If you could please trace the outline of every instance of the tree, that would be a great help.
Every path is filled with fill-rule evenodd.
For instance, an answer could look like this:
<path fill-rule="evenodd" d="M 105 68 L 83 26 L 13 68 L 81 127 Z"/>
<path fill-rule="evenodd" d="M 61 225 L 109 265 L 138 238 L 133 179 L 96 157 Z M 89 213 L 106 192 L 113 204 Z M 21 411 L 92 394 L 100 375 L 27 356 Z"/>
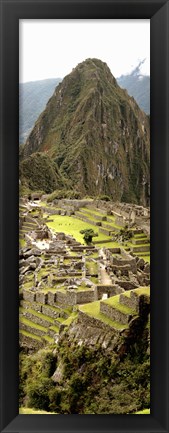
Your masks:
<path fill-rule="evenodd" d="M 88 245 L 92 243 L 92 238 L 98 236 L 98 233 L 96 233 L 92 230 L 94 229 L 83 229 L 85 230 L 81 230 L 80 233 L 85 235 L 83 237 L 83 238 L 86 244 Z"/>

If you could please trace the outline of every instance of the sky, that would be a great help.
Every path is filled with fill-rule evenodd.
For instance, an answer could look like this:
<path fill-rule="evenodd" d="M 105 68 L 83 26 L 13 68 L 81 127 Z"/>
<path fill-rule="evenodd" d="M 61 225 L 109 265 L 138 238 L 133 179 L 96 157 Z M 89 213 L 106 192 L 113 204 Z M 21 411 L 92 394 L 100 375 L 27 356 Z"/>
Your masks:
<path fill-rule="evenodd" d="M 137 66 L 140 61 L 145 60 L 141 68 L 141 74 L 150 75 L 150 20 L 146 19 L 116 20 L 40 20 L 29 20 L 20 20 L 19 27 L 19 82 L 26 82 L 40 80 L 50 78 L 62 78 L 71 72 L 73 68 L 83 61 L 88 58 L 97 58 L 107 63 L 112 73 L 116 78 L 131 72 Z"/>

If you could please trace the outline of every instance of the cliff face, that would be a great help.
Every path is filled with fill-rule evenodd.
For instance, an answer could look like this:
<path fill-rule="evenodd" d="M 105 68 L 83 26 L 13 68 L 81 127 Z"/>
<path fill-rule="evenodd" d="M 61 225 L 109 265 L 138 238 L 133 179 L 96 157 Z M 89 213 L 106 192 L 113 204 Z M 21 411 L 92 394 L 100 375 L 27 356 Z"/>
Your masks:
<path fill-rule="evenodd" d="M 128 96 L 127 92 L 119 87 L 106 64 L 96 59 L 88 59 L 76 67 L 58 86 L 43 112 L 40 116 L 25 145 L 24 154 L 25 158 L 35 152 L 46 152 L 56 162 L 61 174 L 69 180 L 69 185 L 84 194 L 96 195 L 103 194 L 108 194 L 115 200 L 140 203 L 146 206 L 149 202 L 150 143 L 149 134 L 149 119 L 139 108 L 134 99 Z"/>

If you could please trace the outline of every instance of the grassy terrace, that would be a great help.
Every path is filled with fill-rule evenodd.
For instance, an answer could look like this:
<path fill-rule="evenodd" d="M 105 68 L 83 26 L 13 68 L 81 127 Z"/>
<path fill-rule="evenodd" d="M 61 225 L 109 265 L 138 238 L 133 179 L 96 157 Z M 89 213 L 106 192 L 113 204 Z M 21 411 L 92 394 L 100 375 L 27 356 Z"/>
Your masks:
<path fill-rule="evenodd" d="M 52 312 L 58 312 L 56 313 L 64 312 L 69 315 L 70 315 L 72 311 L 72 307 L 68 308 L 61 308 L 57 306 L 53 306 L 46 304 L 41 304 L 43 303 L 34 302 L 37 304 L 35 305 L 39 307 L 39 309 L 42 307 L 46 307 Z M 25 301 L 27 305 L 27 306 L 30 310 L 33 304 L 31 302 L 27 301 Z M 21 307 L 20 308 L 20 312 L 26 311 L 25 310 L 25 308 Z M 35 311 L 34 309 L 33 311 Z"/>
<path fill-rule="evenodd" d="M 77 312 L 73 312 L 64 322 L 65 327 L 66 326 L 70 326 L 73 321 L 74 321 L 77 316 Z"/>
<path fill-rule="evenodd" d="M 100 221 L 94 217 L 100 217 L 100 219 L 103 225 L 103 229 L 104 228 L 104 224 L 108 224 L 112 229 L 112 231 L 114 227 L 115 228 L 121 229 L 121 226 L 115 224 L 115 217 L 112 215 L 107 215 L 98 211 L 97 211 L 94 209 L 81 208 L 79 214 L 80 216 L 80 213 L 83 217 L 83 215 L 96 222 L 96 221 Z M 104 217 L 105 215 L 107 219 L 106 221 L 102 221 L 102 217 Z"/>
<path fill-rule="evenodd" d="M 50 318 L 49 316 L 45 315 L 44 314 L 32 309 L 27 309 L 26 311 L 31 314 L 33 315 L 31 316 L 35 316 L 52 324 L 54 324 L 54 319 Z"/>
<path fill-rule="evenodd" d="M 136 289 L 134 289 L 134 293 L 136 293 L 138 295 L 142 295 L 144 294 L 150 296 L 150 287 L 146 287 L 146 286 L 144 287 L 140 287 Z M 131 291 L 127 291 L 123 293 L 124 296 L 129 297 L 130 297 Z"/>
<path fill-rule="evenodd" d="M 48 343 L 53 344 L 54 343 L 54 339 L 51 337 L 47 335 L 45 335 L 42 337 L 43 339 L 44 340 Z"/>
<path fill-rule="evenodd" d="M 34 339 L 40 342 L 42 341 L 41 337 L 38 336 L 34 334 L 32 334 L 24 330 L 20 329 L 19 332 L 21 335 Z"/>
<path fill-rule="evenodd" d="M 105 213 L 95 209 L 96 208 L 91 209 L 90 207 L 90 209 L 86 207 L 84 207 L 80 208 L 81 211 L 85 213 L 85 212 L 89 214 L 89 215 L 93 215 L 100 216 L 100 217 L 107 216 L 106 213 L 105 211 Z"/>
<path fill-rule="evenodd" d="M 95 215 L 91 213 L 91 214 L 86 213 L 88 212 L 83 211 L 79 210 L 81 211 L 76 211 L 76 215 L 78 219 L 78 215 L 80 217 L 85 217 L 89 219 L 94 222 L 98 222 L 100 221 L 93 216 Z"/>
<path fill-rule="evenodd" d="M 94 238 L 94 240 L 101 241 L 110 239 L 110 237 L 98 232 L 98 228 L 95 226 L 91 224 L 85 222 L 77 218 L 72 217 L 70 216 L 66 216 L 54 215 L 52 216 L 53 222 L 47 222 L 48 227 L 55 231 L 56 232 L 63 232 L 68 235 L 72 235 L 76 240 L 77 241 L 84 245 L 85 243 L 83 239 L 83 234 L 80 233 L 81 230 L 86 229 L 93 229 L 95 233 L 96 231 L 98 234 L 97 238 Z"/>
<path fill-rule="evenodd" d="M 59 327 L 55 325 L 52 325 L 52 327 L 51 325 L 49 329 L 53 330 L 54 332 L 59 333 Z"/>
<path fill-rule="evenodd" d="M 82 306 L 79 306 L 79 310 L 92 317 L 99 320 L 105 324 L 113 328 L 120 330 L 128 328 L 128 325 L 123 325 L 117 322 L 115 322 L 110 319 L 106 316 L 101 313 L 100 312 L 100 301 L 94 301 L 96 302 L 89 303 Z"/>
<path fill-rule="evenodd" d="M 45 333 L 47 333 L 47 329 L 44 327 L 29 320 L 22 316 L 20 316 L 20 323 L 22 323 L 32 328 L 32 330 L 34 329 L 38 329 L 44 332 Z"/>
<path fill-rule="evenodd" d="M 107 304 L 111 306 L 121 312 L 121 313 L 134 315 L 136 314 L 136 311 L 130 308 L 125 305 L 121 304 L 119 301 L 120 295 L 116 295 L 112 297 L 101 302 Z"/>

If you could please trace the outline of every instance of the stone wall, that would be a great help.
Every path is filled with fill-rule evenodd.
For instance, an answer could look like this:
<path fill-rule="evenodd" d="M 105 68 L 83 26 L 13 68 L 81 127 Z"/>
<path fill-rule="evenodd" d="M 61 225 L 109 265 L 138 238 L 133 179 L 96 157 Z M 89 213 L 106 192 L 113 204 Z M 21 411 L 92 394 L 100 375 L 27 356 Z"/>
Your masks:
<path fill-rule="evenodd" d="M 32 303 L 32 302 L 36 302 L 36 293 L 30 290 L 27 290 L 23 289 L 23 300 L 28 301 Z"/>
<path fill-rule="evenodd" d="M 112 256 L 110 259 L 112 264 L 120 267 L 121 266 L 128 265 L 130 266 L 130 270 L 134 273 L 137 273 L 137 265 L 136 260 L 135 258 L 131 259 L 122 259 Z"/>
<path fill-rule="evenodd" d="M 51 326 L 52 324 L 51 322 L 47 320 L 42 317 L 40 316 L 42 315 L 37 316 L 26 310 L 24 313 L 24 317 L 25 317 L 29 320 L 36 324 L 40 325 L 46 328 L 47 327 Z"/>
<path fill-rule="evenodd" d="M 150 250 L 150 246 L 148 245 L 149 246 L 144 245 L 146 246 L 134 247 L 132 248 L 132 252 L 136 253 L 139 252 L 149 252 Z"/>
<path fill-rule="evenodd" d="M 54 209 L 51 207 L 42 207 L 42 208 L 44 212 L 49 214 L 52 215 L 60 215 L 61 213 L 61 209 Z"/>
<path fill-rule="evenodd" d="M 94 290 L 85 290 L 83 291 L 77 291 L 76 294 L 76 304 L 81 304 L 91 302 L 95 301 L 94 300 Z"/>
<path fill-rule="evenodd" d="M 136 311 L 137 312 L 139 312 L 139 296 L 131 297 L 126 296 L 123 294 L 121 294 L 120 297 L 119 302 L 124 305 L 125 305 L 130 308 Z"/>
<path fill-rule="evenodd" d="M 30 308 L 36 311 L 41 312 L 42 312 L 42 307 L 39 303 L 35 302 L 31 302 L 31 305 L 28 301 L 22 300 L 20 302 L 20 306 L 24 308 L 25 309 L 30 309 Z"/>
<path fill-rule="evenodd" d="M 38 302 L 42 304 L 47 304 L 48 300 L 48 295 L 47 293 L 39 292 L 39 290 L 36 294 L 36 302 Z"/>
<path fill-rule="evenodd" d="M 120 275 L 127 276 L 128 277 L 130 269 L 130 265 L 126 264 L 126 265 L 119 266 L 115 265 L 111 265 L 110 267 L 110 271 L 112 271 L 115 275 L 119 275 L 120 273 Z"/>
<path fill-rule="evenodd" d="M 139 283 L 137 284 L 133 282 L 129 281 L 117 280 L 114 282 L 125 290 L 131 290 L 136 288 L 139 287 Z"/>
<path fill-rule="evenodd" d="M 101 301 L 100 304 L 100 312 L 107 316 L 108 317 L 113 321 L 123 324 L 128 324 L 131 318 L 131 315 L 129 314 L 125 314 L 118 310 L 113 307 L 105 302 Z"/>
<path fill-rule="evenodd" d="M 106 250 L 106 256 L 110 256 L 110 252 L 112 254 L 120 254 L 121 252 L 121 248 L 109 248 L 107 249 Z"/>
<path fill-rule="evenodd" d="M 119 287 L 116 285 L 108 285 L 110 286 L 104 285 L 98 285 L 95 287 L 94 294 L 95 300 L 99 300 L 102 299 L 103 294 L 107 294 L 109 298 L 110 297 L 116 295 L 123 292 L 123 289 Z"/>
<path fill-rule="evenodd" d="M 48 293 L 48 297 L 47 304 L 52 305 L 50 306 L 54 306 L 56 302 L 56 298 L 57 298 L 56 292 L 54 293 L 49 291 Z"/>
<path fill-rule="evenodd" d="M 19 335 L 19 341 L 20 347 L 25 347 L 32 350 L 39 350 L 44 345 L 44 341 L 42 340 L 40 341 L 35 338 L 28 336 L 27 336 L 20 332 Z"/>
<path fill-rule="evenodd" d="M 105 331 L 110 331 L 110 328 L 112 331 L 112 327 L 101 321 L 91 316 L 90 316 L 83 312 L 79 310 L 78 315 L 78 321 L 79 323 L 83 323 L 86 327 L 86 328 L 91 327 L 96 327 L 98 330 L 99 328 Z"/>
<path fill-rule="evenodd" d="M 99 228 L 99 232 L 107 236 L 110 236 L 113 231 L 113 228 L 110 230 L 105 229 L 102 227 L 103 228 Z"/>
<path fill-rule="evenodd" d="M 22 322 L 20 322 L 19 327 L 19 328 L 24 330 L 30 333 L 32 333 L 36 335 L 41 337 L 42 336 L 47 334 L 46 332 L 40 329 L 36 328 L 36 324 L 35 327 L 29 326 L 29 325 Z"/>
<path fill-rule="evenodd" d="M 72 290 L 67 290 L 66 295 L 66 302 L 68 305 L 72 305 L 81 304 L 92 302 L 95 300 L 94 294 L 94 290 L 88 290 L 78 291 L 71 289 Z"/>
<path fill-rule="evenodd" d="M 66 294 L 65 292 L 57 291 L 56 294 L 56 302 L 60 303 L 61 304 L 66 305 L 67 303 L 67 299 Z"/>

